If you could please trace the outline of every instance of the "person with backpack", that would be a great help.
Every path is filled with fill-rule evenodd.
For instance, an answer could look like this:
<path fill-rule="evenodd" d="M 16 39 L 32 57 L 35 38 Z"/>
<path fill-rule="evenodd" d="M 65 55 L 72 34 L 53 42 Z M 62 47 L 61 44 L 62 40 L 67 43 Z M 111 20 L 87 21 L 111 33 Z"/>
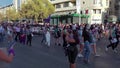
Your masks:
<path fill-rule="evenodd" d="M 114 45 L 114 49 L 116 49 L 118 47 L 120 35 L 120 26 L 118 26 L 120 25 L 116 26 L 115 32 L 117 41 L 115 47 Z"/>
<path fill-rule="evenodd" d="M 109 39 L 110 43 L 108 46 L 107 44 L 106 51 L 108 51 L 108 48 L 111 47 L 112 47 L 113 50 L 116 54 L 117 50 L 116 52 L 115 47 L 117 45 L 117 41 L 116 34 L 116 29 L 115 25 L 113 25 L 111 30 L 110 33 Z"/>

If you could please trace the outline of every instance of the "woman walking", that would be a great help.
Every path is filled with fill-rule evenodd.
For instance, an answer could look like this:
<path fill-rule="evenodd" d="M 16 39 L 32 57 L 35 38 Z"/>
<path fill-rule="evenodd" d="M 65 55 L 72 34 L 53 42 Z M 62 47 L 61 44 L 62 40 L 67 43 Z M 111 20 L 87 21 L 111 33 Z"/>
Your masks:
<path fill-rule="evenodd" d="M 47 29 L 47 31 L 45 35 L 46 39 L 46 43 L 49 48 L 50 46 L 50 41 L 51 37 L 49 29 Z"/>
<path fill-rule="evenodd" d="M 69 30 L 66 35 L 66 41 L 68 42 L 67 49 L 67 53 L 70 65 L 70 68 L 76 68 L 76 66 L 75 61 L 78 53 L 77 44 L 79 44 L 79 40 L 77 31 L 75 30 Z"/>
<path fill-rule="evenodd" d="M 85 51 L 84 54 L 84 62 L 87 63 L 89 62 L 89 58 L 91 53 L 91 48 L 90 44 L 91 40 L 90 35 L 90 30 L 89 32 L 90 26 L 87 24 L 86 24 L 83 30 L 83 34 L 84 42 L 84 47 Z"/>

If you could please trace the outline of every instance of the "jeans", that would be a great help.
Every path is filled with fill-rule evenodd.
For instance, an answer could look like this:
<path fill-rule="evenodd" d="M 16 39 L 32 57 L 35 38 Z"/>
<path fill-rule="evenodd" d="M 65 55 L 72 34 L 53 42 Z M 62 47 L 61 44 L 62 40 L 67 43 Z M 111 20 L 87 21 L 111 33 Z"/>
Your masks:
<path fill-rule="evenodd" d="M 42 44 L 45 40 L 46 43 L 46 39 L 45 34 L 42 35 L 43 37 L 41 41 Z"/>
<path fill-rule="evenodd" d="M 84 54 L 84 58 L 85 60 L 89 60 L 90 55 L 91 51 L 91 47 L 89 42 L 87 41 L 84 42 L 84 47 L 85 51 Z"/>

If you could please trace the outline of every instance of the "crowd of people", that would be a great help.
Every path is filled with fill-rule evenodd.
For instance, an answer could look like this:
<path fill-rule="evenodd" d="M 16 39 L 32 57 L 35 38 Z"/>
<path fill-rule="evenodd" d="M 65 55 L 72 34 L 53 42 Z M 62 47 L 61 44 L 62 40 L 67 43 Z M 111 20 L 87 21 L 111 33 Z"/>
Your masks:
<path fill-rule="evenodd" d="M 105 50 L 108 51 L 109 47 L 112 47 L 113 50 L 116 54 L 117 52 L 116 48 L 118 47 L 120 34 L 120 24 L 114 24 L 110 23 L 112 24 L 65 24 L 67 25 L 62 24 L 53 26 L 47 25 L 45 25 L 41 26 L 41 32 L 43 36 L 42 37 L 41 43 L 45 43 L 49 48 L 51 44 L 51 37 L 54 37 L 55 41 L 55 45 L 62 46 L 63 46 L 64 51 L 66 56 L 68 56 L 68 59 L 70 64 L 70 68 L 77 68 L 75 66 L 76 57 L 83 57 L 85 63 L 89 63 L 91 52 L 92 51 L 93 51 L 95 56 L 101 56 L 98 53 L 96 48 L 97 46 L 96 42 L 102 40 L 100 39 L 105 38 L 109 40 L 110 42 L 110 44 L 106 46 Z M 6 40 L 7 38 L 7 42 L 10 43 L 13 41 L 18 42 L 25 45 L 32 46 L 32 38 L 33 34 L 31 28 L 28 24 L 12 24 L 7 23 L 3 24 L 0 24 L 0 42 L 3 42 L 5 38 Z M 12 50 L 11 48 L 10 53 L 13 54 L 13 49 Z M 63 44 L 61 44 L 61 39 L 63 42 Z M 77 47 L 79 44 L 79 48 Z"/>
<path fill-rule="evenodd" d="M 8 43 L 11 43 L 13 41 L 19 42 L 23 44 L 27 44 L 27 45 L 31 46 L 32 34 L 32 32 L 29 25 L 23 24 L 16 24 L 6 23 L 8 24 L 4 23 L 2 24 L 0 24 L 0 42 L 4 41 L 6 39 Z"/>
<path fill-rule="evenodd" d="M 0 51 L 0 63 L 2 61 L 7 63 L 11 63 L 12 62 L 15 55 L 14 48 L 14 47 L 17 41 L 18 42 L 22 44 L 26 44 L 25 45 L 31 46 L 32 34 L 31 30 L 29 26 L 25 24 L 18 24 L 4 23 L 0 23 L 0 43 L 3 43 L 4 42 L 8 44 L 8 48 L 7 49 L 5 48 L 1 48 Z M 2 66 L 2 68 L 6 67 L 7 66 Z"/>
<path fill-rule="evenodd" d="M 53 34 L 51 34 L 50 29 L 51 28 L 47 26 L 46 29 L 47 31 L 44 33 L 44 37 L 42 38 L 46 38 L 44 40 L 46 39 L 46 43 L 49 43 L 49 44 L 46 45 L 50 46 L 50 42 L 51 37 L 49 36 L 53 36 L 55 39 L 55 45 L 60 45 L 58 46 L 62 45 L 64 49 L 66 57 L 67 55 L 68 57 L 68 59 L 70 64 L 70 68 L 75 68 L 75 61 L 77 56 L 79 57 L 83 57 L 85 63 L 89 63 L 91 53 L 93 53 L 90 51 L 93 51 L 94 55 L 98 57 L 99 56 L 100 56 L 97 51 L 97 45 L 96 43 L 103 39 L 103 38 L 109 40 L 110 44 L 106 46 L 105 50 L 108 51 L 108 48 L 111 47 L 112 47 L 113 51 L 116 53 L 117 53 L 117 49 L 116 48 L 118 47 L 120 35 L 120 24 L 111 24 L 113 23 L 109 24 L 81 24 L 70 24 L 64 25 L 54 26 L 54 30 Z M 61 44 L 61 40 L 60 40 L 62 37 L 63 44 Z M 80 45 L 79 46 L 79 48 L 76 46 Z M 49 37 L 49 42 L 48 40 Z M 79 51 L 77 50 L 79 49 Z"/>

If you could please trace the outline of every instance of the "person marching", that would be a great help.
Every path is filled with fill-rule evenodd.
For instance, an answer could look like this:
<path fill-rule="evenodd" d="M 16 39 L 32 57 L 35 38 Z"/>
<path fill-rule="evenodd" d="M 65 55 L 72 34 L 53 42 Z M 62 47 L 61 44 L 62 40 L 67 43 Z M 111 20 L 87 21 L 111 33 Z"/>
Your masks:
<path fill-rule="evenodd" d="M 51 39 L 50 41 L 51 37 L 50 32 L 48 28 L 45 35 L 46 39 L 46 43 L 48 47 L 50 47 L 50 43 Z"/>
<path fill-rule="evenodd" d="M 76 63 L 75 65 L 76 58 L 78 53 L 77 44 L 79 44 L 79 39 L 78 34 L 76 30 L 69 30 L 66 35 L 66 40 L 68 44 L 67 47 L 67 55 L 69 60 L 70 66 L 70 68 L 76 68 Z"/>
<path fill-rule="evenodd" d="M 32 46 L 32 43 L 31 45 L 32 41 L 32 31 L 31 31 L 29 26 L 26 27 L 27 40 L 27 45 Z"/>
<path fill-rule="evenodd" d="M 96 57 L 101 56 L 97 54 L 96 42 L 97 40 L 95 36 L 95 29 L 92 24 L 89 31 L 90 31 L 90 36 L 91 42 L 90 42 L 93 49 L 94 54 Z"/>
<path fill-rule="evenodd" d="M 82 53 L 84 48 L 84 44 L 82 36 L 83 32 L 83 27 L 81 25 L 78 29 L 78 33 L 80 42 L 79 43 L 80 47 L 80 51 L 78 55 L 78 57 L 83 57 Z"/>
<path fill-rule="evenodd" d="M 9 24 L 8 23 L 7 30 L 7 35 L 8 43 L 10 44 L 13 40 L 13 29 L 11 25 Z"/>
<path fill-rule="evenodd" d="M 110 33 L 109 39 L 110 43 L 108 46 L 107 44 L 106 51 L 108 51 L 108 48 L 111 47 L 112 47 L 113 50 L 116 54 L 117 51 L 115 49 L 117 45 L 118 41 L 117 43 L 116 33 L 116 29 L 115 25 L 113 25 L 111 30 Z"/>
<path fill-rule="evenodd" d="M 54 31 L 55 35 L 55 41 L 56 39 L 55 44 L 56 45 L 60 45 L 58 46 L 62 45 L 60 43 L 61 32 L 58 26 L 56 26 Z"/>
<path fill-rule="evenodd" d="M 85 24 L 85 26 L 83 30 L 83 35 L 82 36 L 84 40 L 84 50 L 85 48 L 84 56 L 84 62 L 87 63 L 89 62 L 89 58 L 91 53 L 91 49 L 90 42 L 91 42 L 90 33 L 89 31 L 90 27 L 88 24 Z"/>

